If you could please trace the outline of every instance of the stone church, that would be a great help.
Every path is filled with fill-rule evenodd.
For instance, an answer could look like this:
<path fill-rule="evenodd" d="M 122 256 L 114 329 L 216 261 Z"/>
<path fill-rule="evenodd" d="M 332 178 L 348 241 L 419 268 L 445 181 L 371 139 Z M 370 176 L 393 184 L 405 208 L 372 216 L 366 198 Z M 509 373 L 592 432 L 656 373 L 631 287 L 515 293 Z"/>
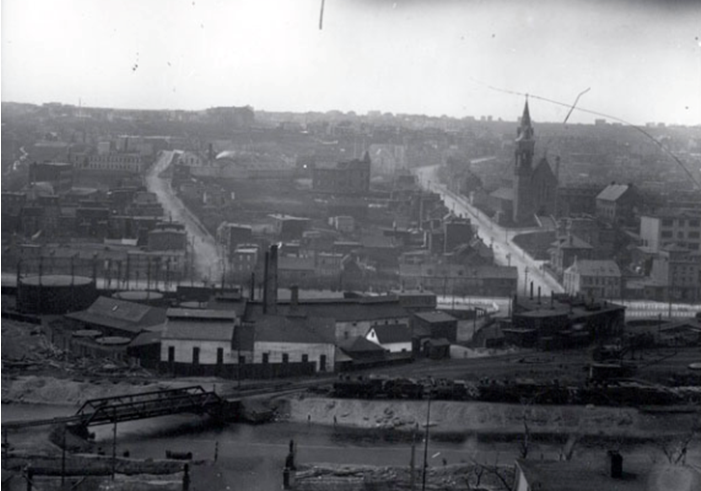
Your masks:
<path fill-rule="evenodd" d="M 528 101 L 526 101 L 516 140 L 513 188 L 513 222 L 518 225 L 529 225 L 535 223 L 535 215 L 551 215 L 555 213 L 556 203 L 557 179 L 544 155 L 534 167 L 535 142 L 534 133 L 529 111 Z"/>

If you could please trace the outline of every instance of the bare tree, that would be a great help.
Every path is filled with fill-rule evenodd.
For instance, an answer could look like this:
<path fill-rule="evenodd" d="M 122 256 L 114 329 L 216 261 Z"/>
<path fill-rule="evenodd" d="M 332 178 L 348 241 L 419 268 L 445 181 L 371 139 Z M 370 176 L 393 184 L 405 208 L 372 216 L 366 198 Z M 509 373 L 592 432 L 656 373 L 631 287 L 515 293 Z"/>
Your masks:
<path fill-rule="evenodd" d="M 495 458 L 495 462 L 491 465 L 482 463 L 474 459 L 472 461 L 476 469 L 472 472 L 479 476 L 479 480 L 477 484 L 478 487 L 484 475 L 488 475 L 493 476 L 503 489 L 508 491 L 512 489 L 512 484 L 510 481 L 508 474 L 503 467 L 498 464 L 499 455 L 497 454 Z"/>
<path fill-rule="evenodd" d="M 682 436 L 662 438 L 657 441 L 657 445 L 665 456 L 670 464 L 675 465 L 686 465 L 686 457 L 688 448 L 695 435 L 696 431 L 692 430 Z"/>

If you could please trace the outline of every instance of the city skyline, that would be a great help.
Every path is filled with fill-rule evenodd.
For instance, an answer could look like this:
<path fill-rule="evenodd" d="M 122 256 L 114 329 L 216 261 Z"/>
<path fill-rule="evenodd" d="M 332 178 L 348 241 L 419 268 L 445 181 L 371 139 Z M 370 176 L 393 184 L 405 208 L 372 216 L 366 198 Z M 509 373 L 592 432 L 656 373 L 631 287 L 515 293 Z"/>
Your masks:
<path fill-rule="evenodd" d="M 522 109 L 523 97 L 498 90 L 532 94 L 533 119 L 543 122 L 563 122 L 578 94 L 588 88 L 576 106 L 640 125 L 650 122 L 690 125 L 701 124 L 701 31 L 701 6 L 694 2 L 618 1 L 540 2 L 536 7 L 509 0 L 490 2 L 419 1 L 373 2 L 327 1 L 321 22 L 320 1 L 288 2 L 154 1 L 150 2 L 73 0 L 60 2 L 2 2 L 2 101 L 37 103 L 56 102 L 94 107 L 201 110 L 208 107 L 250 105 L 259 110 L 277 112 L 375 111 L 459 118 L 488 116 L 513 122 Z M 598 116 L 575 110 L 568 123 L 592 123 Z M 562 103 L 558 106 L 539 97 Z"/>

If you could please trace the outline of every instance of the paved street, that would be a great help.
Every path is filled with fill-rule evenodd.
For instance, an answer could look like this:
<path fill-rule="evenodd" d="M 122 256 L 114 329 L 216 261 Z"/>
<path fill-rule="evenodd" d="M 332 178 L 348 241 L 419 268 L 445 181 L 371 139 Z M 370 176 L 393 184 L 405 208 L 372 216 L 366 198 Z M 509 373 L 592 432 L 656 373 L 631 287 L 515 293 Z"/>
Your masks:
<path fill-rule="evenodd" d="M 220 251 L 213 236 L 209 233 L 199 220 L 182 202 L 175 194 L 168 180 L 159 176 L 170 164 L 175 153 L 171 151 L 164 151 L 145 177 L 148 190 L 156 194 L 160 203 L 163 205 L 165 213 L 177 221 L 185 225 L 193 254 L 194 275 L 196 280 L 205 280 L 212 281 L 221 280 L 221 268 L 222 260 Z"/>
<path fill-rule="evenodd" d="M 542 295 L 548 296 L 551 292 L 560 293 L 564 291 L 562 286 L 551 277 L 542 271 L 543 261 L 534 260 L 512 241 L 513 237 L 518 234 L 531 231 L 536 229 L 508 229 L 495 224 L 479 210 L 471 205 L 466 198 L 457 195 L 438 182 L 436 175 L 438 166 L 421 167 L 416 170 L 419 181 L 422 187 L 440 194 L 448 208 L 458 215 L 467 216 L 478 228 L 478 234 L 485 244 L 494 246 L 495 261 L 499 264 L 517 266 L 519 274 L 519 288 L 518 293 L 522 295 L 526 293 L 528 283 L 533 282 L 535 292 L 540 286 Z"/>

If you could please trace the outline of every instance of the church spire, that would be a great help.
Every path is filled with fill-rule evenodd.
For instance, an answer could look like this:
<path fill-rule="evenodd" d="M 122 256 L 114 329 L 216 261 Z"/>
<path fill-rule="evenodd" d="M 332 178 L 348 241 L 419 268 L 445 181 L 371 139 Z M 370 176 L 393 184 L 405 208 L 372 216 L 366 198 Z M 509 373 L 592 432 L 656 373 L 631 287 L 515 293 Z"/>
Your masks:
<path fill-rule="evenodd" d="M 524 109 L 519 128 L 518 130 L 518 134 L 521 139 L 533 139 L 533 129 L 530 115 L 528 102 L 528 98 L 526 98 Z"/>

